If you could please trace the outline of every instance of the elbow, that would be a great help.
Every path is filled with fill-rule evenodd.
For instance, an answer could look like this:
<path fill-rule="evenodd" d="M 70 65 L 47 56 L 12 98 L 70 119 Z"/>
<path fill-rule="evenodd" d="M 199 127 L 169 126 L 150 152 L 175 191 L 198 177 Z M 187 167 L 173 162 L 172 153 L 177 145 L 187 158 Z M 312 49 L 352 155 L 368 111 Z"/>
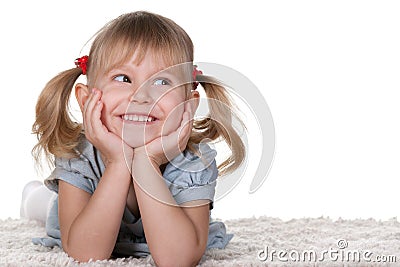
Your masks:
<path fill-rule="evenodd" d="M 168 267 L 172 266 L 177 267 L 186 267 L 197 266 L 201 260 L 205 252 L 206 248 L 206 240 L 205 242 L 187 243 L 182 242 L 179 247 L 168 247 L 171 249 L 165 249 L 157 251 L 151 251 L 152 256 L 156 266 L 164 267 Z"/>
<path fill-rule="evenodd" d="M 107 260 L 109 259 L 111 255 L 103 255 L 96 253 L 89 253 L 85 254 L 79 253 L 78 254 L 74 253 L 70 253 L 66 252 L 68 255 L 68 256 L 81 263 L 85 263 L 93 261 L 103 260 Z"/>
<path fill-rule="evenodd" d="M 164 253 L 161 255 L 154 255 L 153 257 L 154 263 L 155 261 L 156 266 L 163 267 L 171 267 L 169 266 L 178 267 L 186 267 L 197 266 L 199 263 L 203 255 L 205 250 L 200 249 L 196 250 L 189 250 L 191 251 L 185 250 L 178 251 L 175 253 Z"/>
<path fill-rule="evenodd" d="M 174 257 L 154 258 L 154 263 L 155 261 L 156 266 L 163 267 L 186 267 L 197 266 L 200 261 L 201 257 L 197 258 L 198 257 L 185 257 L 183 255 L 175 257 Z"/>
<path fill-rule="evenodd" d="M 64 251 L 68 256 L 81 263 L 85 263 L 90 261 L 105 260 L 109 259 L 112 255 L 110 253 L 87 249 L 80 249 L 76 248 L 74 249 L 71 247 L 65 246 L 63 243 L 63 249 Z"/>

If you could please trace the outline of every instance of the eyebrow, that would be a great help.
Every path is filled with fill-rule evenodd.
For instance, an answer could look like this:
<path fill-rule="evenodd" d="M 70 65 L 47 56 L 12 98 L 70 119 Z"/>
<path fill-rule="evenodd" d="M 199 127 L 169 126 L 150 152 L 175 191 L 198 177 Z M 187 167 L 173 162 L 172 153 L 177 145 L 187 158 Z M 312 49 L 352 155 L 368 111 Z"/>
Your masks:
<path fill-rule="evenodd" d="M 175 77 L 180 74 L 178 71 L 171 71 L 171 70 L 168 66 L 167 68 L 161 69 L 157 71 L 154 72 L 149 78 L 166 75 L 166 76 Z M 129 66 L 121 65 L 119 66 L 118 66 L 110 68 L 110 70 L 105 73 L 108 75 L 123 72 L 134 72 Z"/>
<path fill-rule="evenodd" d="M 160 76 L 164 75 L 171 76 L 176 76 L 176 73 L 172 72 L 168 69 L 165 69 L 158 71 L 152 75 L 152 77 L 155 76 Z"/>
<path fill-rule="evenodd" d="M 123 65 L 119 65 L 117 66 L 111 67 L 110 69 L 106 71 L 106 74 L 110 74 L 114 72 L 128 72 L 133 70 L 129 70 L 129 67 Z"/>

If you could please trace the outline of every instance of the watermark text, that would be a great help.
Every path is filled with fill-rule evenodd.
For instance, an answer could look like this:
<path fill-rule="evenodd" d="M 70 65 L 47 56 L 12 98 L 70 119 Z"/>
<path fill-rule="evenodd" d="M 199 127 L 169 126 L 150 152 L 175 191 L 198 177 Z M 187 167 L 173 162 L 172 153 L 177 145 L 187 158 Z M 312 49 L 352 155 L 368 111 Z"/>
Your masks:
<path fill-rule="evenodd" d="M 394 255 L 375 255 L 371 250 L 352 249 L 348 249 L 348 243 L 344 238 L 337 241 L 336 247 L 331 247 L 325 250 L 317 251 L 312 249 L 300 251 L 296 250 L 278 249 L 272 249 L 267 246 L 257 252 L 257 256 L 260 261 L 268 261 L 272 262 L 276 261 L 285 262 L 321 262 L 325 261 L 338 262 L 354 262 L 361 263 L 359 262 L 378 263 L 393 263 L 397 262 L 397 257 Z"/>

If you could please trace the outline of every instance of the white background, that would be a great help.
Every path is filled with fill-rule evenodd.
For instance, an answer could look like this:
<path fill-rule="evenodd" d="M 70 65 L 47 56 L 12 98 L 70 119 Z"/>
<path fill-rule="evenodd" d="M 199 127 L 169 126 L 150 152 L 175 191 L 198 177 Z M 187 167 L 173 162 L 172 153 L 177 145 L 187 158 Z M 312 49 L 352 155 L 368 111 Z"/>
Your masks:
<path fill-rule="evenodd" d="M 45 83 L 59 72 L 72 67 L 86 41 L 103 25 L 120 14 L 138 10 L 148 10 L 173 19 L 189 33 L 195 44 L 195 61 L 214 62 L 228 66 L 244 74 L 260 89 L 268 104 L 274 119 L 276 131 L 276 151 L 272 168 L 263 186 L 254 194 L 248 194 L 252 170 L 233 192 L 215 204 L 214 217 L 225 219 L 265 215 L 288 219 L 292 218 L 328 216 L 332 218 L 370 218 L 385 219 L 399 215 L 400 141 L 400 3 L 396 1 L 261 1 L 121 1 L 15 1 L 1 1 L 0 8 L 0 41 L 1 95 L 0 99 L 1 137 L 0 218 L 18 218 L 21 191 L 25 183 L 33 179 L 43 180 L 48 173 L 37 174 L 30 153 L 36 139 L 31 133 L 36 100 Z M 250 152 L 250 161 L 257 161 L 256 153 Z"/>

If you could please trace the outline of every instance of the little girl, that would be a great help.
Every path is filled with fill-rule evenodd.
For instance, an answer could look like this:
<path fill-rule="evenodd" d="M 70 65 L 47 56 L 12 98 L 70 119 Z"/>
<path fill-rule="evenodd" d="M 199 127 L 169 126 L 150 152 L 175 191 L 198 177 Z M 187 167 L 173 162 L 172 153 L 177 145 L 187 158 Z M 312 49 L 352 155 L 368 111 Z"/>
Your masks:
<path fill-rule="evenodd" d="M 32 129 L 38 138 L 38 143 L 32 151 L 38 162 L 42 151 L 49 160 L 54 160 L 55 169 L 43 184 L 52 191 L 43 191 L 44 186 L 30 183 L 24 190 L 21 211 L 23 217 L 41 219 L 30 210 L 38 201 L 46 212 L 38 212 L 45 215 L 47 237 L 33 239 L 33 243 L 48 246 L 60 246 L 69 255 L 79 261 L 107 259 L 113 256 L 146 256 L 150 254 L 158 266 L 192 266 L 197 264 L 207 248 L 224 248 L 233 236 L 226 233 L 224 223 L 210 220 L 217 176 L 235 170 L 242 162 L 245 155 L 244 145 L 231 123 L 233 117 L 232 104 L 225 88 L 214 78 L 204 75 L 193 64 L 193 44 L 187 33 L 170 19 L 147 12 L 135 12 L 120 16 L 106 25 L 97 33 L 88 56 L 84 56 L 76 60 L 77 67 L 62 72 L 49 81 L 39 97 L 36 107 L 36 120 Z M 217 152 L 206 143 L 221 139 L 227 143 L 232 153 L 217 168 L 215 158 Z M 192 118 L 199 104 L 199 93 L 196 89 L 199 82 L 204 89 L 208 100 L 209 115 L 198 119 Z M 83 123 L 74 122 L 71 118 L 68 107 L 72 87 L 82 113 Z M 86 75 L 87 84 L 75 83 L 79 75 Z"/>

